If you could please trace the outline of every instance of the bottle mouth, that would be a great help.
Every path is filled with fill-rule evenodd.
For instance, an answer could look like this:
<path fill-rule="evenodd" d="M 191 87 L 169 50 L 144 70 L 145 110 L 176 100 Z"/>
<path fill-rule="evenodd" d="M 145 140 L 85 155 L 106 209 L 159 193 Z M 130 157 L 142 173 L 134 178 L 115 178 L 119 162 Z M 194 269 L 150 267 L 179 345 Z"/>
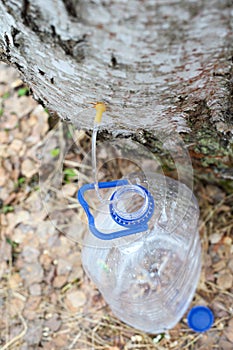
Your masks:
<path fill-rule="evenodd" d="M 131 224 L 140 224 L 149 219 L 153 213 L 153 208 L 154 204 L 152 196 L 149 193 L 144 187 L 137 185 L 125 185 L 113 193 L 111 198 L 112 204 L 110 204 L 110 211 L 113 218 L 117 223 L 124 226 Z"/>

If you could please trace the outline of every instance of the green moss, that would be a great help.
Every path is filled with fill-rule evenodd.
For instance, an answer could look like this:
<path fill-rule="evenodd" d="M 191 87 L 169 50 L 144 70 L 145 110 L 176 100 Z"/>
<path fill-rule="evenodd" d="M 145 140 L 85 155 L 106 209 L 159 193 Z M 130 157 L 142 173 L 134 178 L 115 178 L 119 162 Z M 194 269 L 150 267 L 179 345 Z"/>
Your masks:
<path fill-rule="evenodd" d="M 27 95 L 29 95 L 29 88 L 27 87 L 22 87 L 24 88 L 20 88 L 18 91 L 18 95 L 19 97 Z"/>
<path fill-rule="evenodd" d="M 233 181 L 231 180 L 219 180 L 219 183 L 220 185 L 225 191 L 226 192 L 230 194 L 232 194 L 233 192 Z"/>
<path fill-rule="evenodd" d="M 227 168 L 231 162 L 231 158 L 233 157 L 232 146 L 229 141 L 225 140 L 217 134 L 217 131 L 210 129 L 210 126 L 203 122 L 201 129 L 194 131 L 191 133 L 184 136 L 184 142 L 187 143 L 194 144 L 190 150 L 195 152 L 198 155 L 194 161 L 195 163 L 199 163 L 199 167 L 209 168 L 213 170 L 217 173 L 222 170 Z"/>
<path fill-rule="evenodd" d="M 60 149 L 59 148 L 55 148 L 51 150 L 50 151 L 50 155 L 55 158 L 56 157 L 58 157 L 60 153 Z"/>
<path fill-rule="evenodd" d="M 4 205 L 6 206 L 3 206 L 2 210 L 3 214 L 8 214 L 6 213 L 13 212 L 14 211 L 14 207 L 9 205 Z"/>
<path fill-rule="evenodd" d="M 214 167 L 212 168 L 221 169 L 226 169 L 227 167 L 228 166 L 224 164 L 221 160 L 214 158 L 209 157 L 205 157 L 200 160 L 202 166 L 206 168 L 212 166 Z"/>

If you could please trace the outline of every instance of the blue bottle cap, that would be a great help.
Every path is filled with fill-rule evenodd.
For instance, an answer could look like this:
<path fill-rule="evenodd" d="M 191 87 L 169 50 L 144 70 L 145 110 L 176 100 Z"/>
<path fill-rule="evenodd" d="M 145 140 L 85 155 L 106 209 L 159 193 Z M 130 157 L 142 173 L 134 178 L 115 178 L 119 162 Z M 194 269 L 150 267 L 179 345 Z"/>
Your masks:
<path fill-rule="evenodd" d="M 214 321 L 214 316 L 212 312 L 208 307 L 202 306 L 194 306 L 190 311 L 187 317 L 188 325 L 188 326 L 196 332 L 204 332 L 211 328 L 212 325 Z"/>

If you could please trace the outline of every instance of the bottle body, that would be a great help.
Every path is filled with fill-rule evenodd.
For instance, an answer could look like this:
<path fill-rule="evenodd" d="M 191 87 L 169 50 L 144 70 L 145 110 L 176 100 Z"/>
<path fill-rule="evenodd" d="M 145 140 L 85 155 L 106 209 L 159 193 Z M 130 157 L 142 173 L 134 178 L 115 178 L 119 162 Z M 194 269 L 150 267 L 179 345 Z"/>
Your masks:
<path fill-rule="evenodd" d="M 192 193 L 185 185 L 181 185 L 176 181 L 168 179 L 165 187 L 163 178 L 159 175 L 153 175 L 149 180 L 150 190 L 155 198 L 155 215 L 149 226 L 148 230 L 131 236 L 117 239 L 110 242 L 104 242 L 97 239 L 89 232 L 85 237 L 82 255 L 83 267 L 90 278 L 94 281 L 115 314 L 118 318 L 130 325 L 141 330 L 152 333 L 159 333 L 171 328 L 178 322 L 187 309 L 192 299 L 199 279 L 201 264 L 201 251 L 199 237 L 197 230 L 197 222 L 199 214 L 197 203 Z M 105 210 L 104 213 L 99 213 L 96 218 L 97 223 L 103 227 L 114 230 L 118 227 Z"/>

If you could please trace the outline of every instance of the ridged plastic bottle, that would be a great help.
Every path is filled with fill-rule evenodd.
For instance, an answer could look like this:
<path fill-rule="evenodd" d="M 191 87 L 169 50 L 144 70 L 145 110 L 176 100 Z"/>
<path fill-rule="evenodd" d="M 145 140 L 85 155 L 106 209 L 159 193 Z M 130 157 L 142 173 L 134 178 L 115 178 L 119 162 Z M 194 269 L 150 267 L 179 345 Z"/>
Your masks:
<path fill-rule="evenodd" d="M 83 267 L 88 275 L 95 283 L 116 316 L 126 323 L 138 329 L 151 333 L 159 333 L 172 328 L 182 318 L 192 299 L 198 282 L 201 268 L 201 250 L 197 227 L 199 214 L 198 204 L 191 190 L 179 182 L 158 174 L 147 174 L 147 186 L 154 202 L 154 211 L 149 221 L 147 230 L 124 237 L 111 240 L 103 240 L 96 237 L 89 231 L 86 235 L 83 243 L 82 258 Z M 113 218 L 110 212 L 110 205 L 101 206 L 95 217 L 96 228 L 107 234 L 123 229 Z M 134 202 L 134 197 L 124 195 L 124 202 L 114 204 L 116 211 L 127 211 L 125 200 L 130 200 L 130 213 L 138 213 L 138 203 Z M 114 192 L 118 194 L 119 188 L 109 189 L 109 199 Z"/>

